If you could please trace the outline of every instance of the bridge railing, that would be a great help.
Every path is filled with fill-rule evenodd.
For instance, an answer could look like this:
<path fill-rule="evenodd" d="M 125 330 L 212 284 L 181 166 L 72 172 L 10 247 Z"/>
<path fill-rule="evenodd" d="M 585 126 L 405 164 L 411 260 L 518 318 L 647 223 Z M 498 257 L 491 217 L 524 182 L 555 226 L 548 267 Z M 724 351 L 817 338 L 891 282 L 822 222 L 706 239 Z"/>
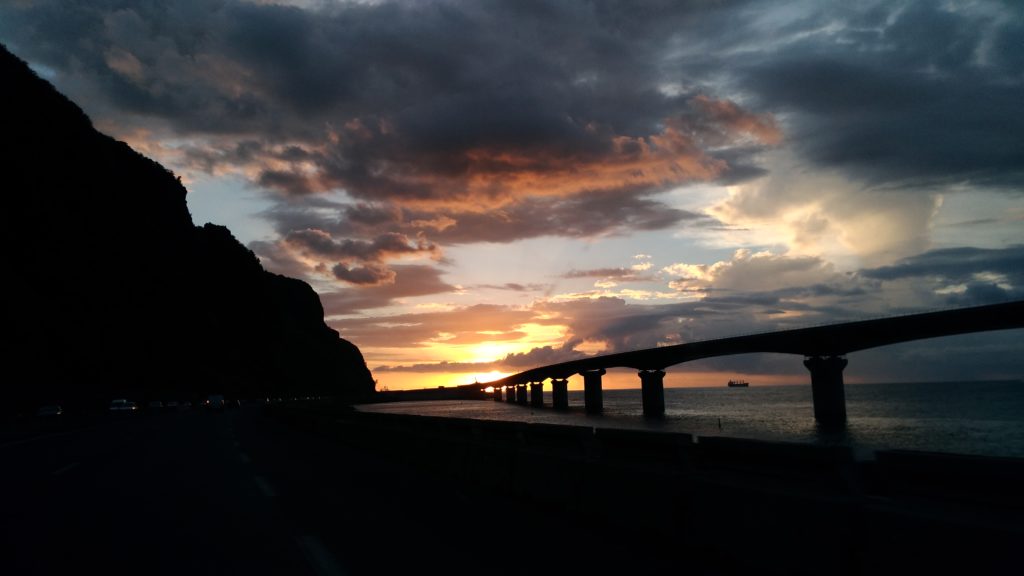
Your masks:
<path fill-rule="evenodd" d="M 552 374 L 566 373 L 570 375 L 589 365 L 595 368 L 612 368 L 617 367 L 610 363 L 617 360 L 649 353 L 653 356 L 667 348 L 703 345 L 724 341 L 775 335 L 781 336 L 815 328 L 837 327 L 905 318 L 930 316 L 934 314 L 966 312 L 973 310 L 990 310 L 994 307 L 1000 307 L 1024 304 L 1024 301 L 1010 301 L 1002 302 L 967 308 L 933 308 L 925 310 L 909 310 L 900 314 L 865 317 L 859 319 L 836 322 L 835 320 L 796 327 L 747 333 L 705 340 L 639 350 L 611 353 L 570 360 L 533 368 L 522 371 L 491 383 L 480 383 L 484 386 L 495 384 L 504 385 L 531 377 L 538 377 L 544 374 L 547 379 Z M 601 362 L 602 358 L 610 361 L 606 364 Z M 799 353 L 787 349 L 786 353 Z M 628 367 L 638 362 L 618 367 Z M 750 354 L 759 350 L 749 350 Z M 771 352 L 780 350 L 760 350 Z M 672 365 L 680 362 L 674 362 L 666 365 Z M 749 353 L 745 351 L 733 353 Z M 851 348 L 857 350 L 863 348 Z"/>
<path fill-rule="evenodd" d="M 965 309 L 961 307 L 931 307 L 933 308 L 910 309 L 906 311 L 897 313 L 881 313 L 874 315 L 851 316 L 844 318 L 833 318 L 813 323 L 802 324 L 786 327 L 749 332 L 737 333 L 701 341 L 725 340 L 726 339 L 765 335 L 777 333 L 783 331 L 797 330 L 863 322 L 868 322 L 876 320 L 895 319 L 911 316 L 943 312 L 951 312 Z M 1010 300 L 991 303 L 985 305 L 1009 304 L 1016 301 Z"/>

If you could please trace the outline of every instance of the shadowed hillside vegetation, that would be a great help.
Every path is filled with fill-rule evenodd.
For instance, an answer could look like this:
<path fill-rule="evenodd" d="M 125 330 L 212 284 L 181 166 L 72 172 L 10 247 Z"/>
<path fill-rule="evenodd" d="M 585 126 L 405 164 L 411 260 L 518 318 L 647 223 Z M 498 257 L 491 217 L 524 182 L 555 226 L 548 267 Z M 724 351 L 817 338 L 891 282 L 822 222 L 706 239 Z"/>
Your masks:
<path fill-rule="evenodd" d="M 359 396 L 373 391 L 373 380 L 358 349 L 324 323 L 322 305 L 307 283 L 264 271 L 257 258 L 221 225 L 194 226 L 185 201 L 186 189 L 169 170 L 94 129 L 86 114 L 4 48 L 0 46 L 0 147 L 0 180 L 3 192 L 4 316 L 7 335 L 3 353 L 5 411 L 28 410 L 42 403 L 61 403 L 67 406 L 100 406 L 112 397 L 187 399 L 215 392 L 242 398 L 306 395 Z"/>

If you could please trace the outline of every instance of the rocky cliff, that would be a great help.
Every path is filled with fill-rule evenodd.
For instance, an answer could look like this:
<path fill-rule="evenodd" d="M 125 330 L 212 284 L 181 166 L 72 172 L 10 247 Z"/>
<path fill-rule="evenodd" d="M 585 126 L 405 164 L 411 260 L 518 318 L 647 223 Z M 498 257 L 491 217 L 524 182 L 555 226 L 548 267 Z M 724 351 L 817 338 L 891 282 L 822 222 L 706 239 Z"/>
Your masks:
<path fill-rule="evenodd" d="M 87 116 L 20 60 L 0 46 L 0 179 L 5 278 L 3 303 L 7 345 L 3 352 L 8 406 L 29 406 L 36 403 L 97 404 L 115 395 L 145 398 L 199 397 L 212 392 L 249 397 L 324 394 L 353 397 L 373 391 L 373 380 L 358 349 L 325 324 L 316 293 L 304 282 L 264 271 L 257 258 L 222 226 L 194 226 L 185 201 L 186 190 L 172 173 L 124 144 L 96 131 Z"/>

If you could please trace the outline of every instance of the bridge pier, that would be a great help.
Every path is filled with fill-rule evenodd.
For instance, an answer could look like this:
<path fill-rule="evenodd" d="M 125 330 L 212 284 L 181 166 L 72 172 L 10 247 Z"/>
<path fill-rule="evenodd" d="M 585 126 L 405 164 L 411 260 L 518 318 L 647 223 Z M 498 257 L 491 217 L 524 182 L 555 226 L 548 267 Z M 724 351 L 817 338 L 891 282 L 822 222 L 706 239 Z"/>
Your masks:
<path fill-rule="evenodd" d="M 601 413 L 603 409 L 602 382 L 602 376 L 607 372 L 603 369 L 597 369 L 580 372 L 584 380 L 584 388 L 585 410 L 587 413 L 594 414 Z"/>
<path fill-rule="evenodd" d="M 527 387 L 525 383 L 519 384 L 516 388 L 516 402 L 521 405 L 526 405 L 528 402 Z"/>
<path fill-rule="evenodd" d="M 516 390 L 515 385 L 510 385 L 506 387 L 506 402 L 511 403 L 516 403 Z"/>
<path fill-rule="evenodd" d="M 530 383 L 530 404 L 534 407 L 543 407 L 543 381 Z"/>
<path fill-rule="evenodd" d="M 660 417 L 664 415 L 665 409 L 663 379 L 666 373 L 661 370 L 641 370 L 638 374 L 641 380 L 642 390 L 642 395 L 643 415 L 649 417 Z"/>
<path fill-rule="evenodd" d="M 552 387 L 552 403 L 554 408 L 560 410 L 566 410 L 569 408 L 568 395 L 568 379 L 564 378 L 553 378 L 551 383 Z"/>
<path fill-rule="evenodd" d="M 495 402 L 499 402 L 503 401 L 502 387 L 498 386 L 494 386 L 494 389 L 492 393 L 493 399 Z"/>
<path fill-rule="evenodd" d="M 804 364 L 811 373 L 812 393 L 815 419 L 823 428 L 842 428 L 847 421 L 845 401 L 844 385 L 842 373 L 848 362 L 844 356 L 814 356 L 805 359 Z"/>

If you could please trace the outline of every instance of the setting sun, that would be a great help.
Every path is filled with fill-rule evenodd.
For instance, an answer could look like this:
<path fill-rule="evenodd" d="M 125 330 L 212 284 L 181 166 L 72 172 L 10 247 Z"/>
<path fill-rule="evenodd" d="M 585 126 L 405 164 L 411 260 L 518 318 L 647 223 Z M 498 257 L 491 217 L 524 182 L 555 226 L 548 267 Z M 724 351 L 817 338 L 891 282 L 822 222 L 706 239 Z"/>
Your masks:
<path fill-rule="evenodd" d="M 466 383 L 486 383 L 495 381 L 510 375 L 512 374 L 508 372 L 501 372 L 497 370 L 486 373 L 474 374 L 471 381 Z M 492 391 L 493 391 L 493 387 L 487 387 Z"/>
<path fill-rule="evenodd" d="M 492 362 L 501 359 L 511 353 L 521 352 L 529 348 L 522 344 L 511 342 L 487 342 L 475 345 L 468 349 L 465 354 L 460 360 L 467 362 Z"/>

